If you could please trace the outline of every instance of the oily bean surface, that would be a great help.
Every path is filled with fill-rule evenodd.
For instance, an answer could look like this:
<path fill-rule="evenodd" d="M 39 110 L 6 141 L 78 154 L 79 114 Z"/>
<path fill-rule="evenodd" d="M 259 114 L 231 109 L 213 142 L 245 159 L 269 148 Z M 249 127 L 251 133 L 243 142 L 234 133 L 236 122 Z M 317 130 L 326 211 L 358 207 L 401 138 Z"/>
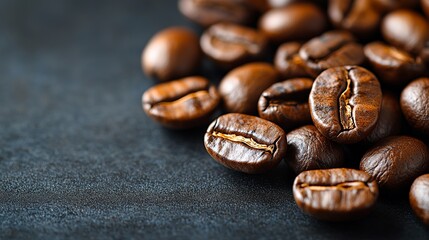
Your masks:
<path fill-rule="evenodd" d="M 206 55 L 217 63 L 225 68 L 231 68 L 249 61 L 261 58 L 265 53 L 267 45 L 267 40 L 264 35 L 251 28 L 246 27 L 230 23 L 219 23 L 214 25 L 213 25 L 204 32 L 201 38 L 200 44 L 203 51 Z"/>
<path fill-rule="evenodd" d="M 298 174 L 304 171 L 310 170 L 336 168 L 342 167 L 344 162 L 344 152 L 340 145 L 328 139 L 319 132 L 315 126 L 311 125 L 307 125 L 296 129 L 287 134 L 287 142 L 288 146 L 285 160 L 295 173 Z"/>
<path fill-rule="evenodd" d="M 316 78 L 309 96 L 309 103 L 311 116 L 314 124 L 322 134 L 332 140 L 342 143 L 356 143 L 362 140 L 369 135 L 376 125 L 378 118 L 382 100 L 382 95 L 380 85 L 376 77 L 370 72 L 362 67 L 354 66 L 345 66 L 341 67 L 331 68 L 325 71 Z"/>
<path fill-rule="evenodd" d="M 415 138 L 407 136 L 394 136 L 382 140 L 368 150 L 364 155 L 360 163 L 360 169 L 371 175 L 378 183 L 381 188 L 393 192 L 400 191 L 409 187 L 414 179 L 428 171 L 429 163 L 429 154 L 427 146 L 421 141 Z"/>
<path fill-rule="evenodd" d="M 291 129 L 311 122 L 311 117 L 308 102 L 308 98 L 313 82 L 310 78 L 295 78 L 274 84 L 263 92 L 258 102 L 258 111 L 260 117 L 276 123 L 284 129 Z"/>
<path fill-rule="evenodd" d="M 339 168 L 334 169 L 312 170 L 303 172 L 296 177 L 293 186 L 293 192 L 294 198 L 298 206 L 306 213 L 310 215 L 323 220 L 334 221 L 352 220 L 367 215 L 374 205 L 378 197 L 378 187 L 376 182 L 365 172 L 353 169 Z"/>
<path fill-rule="evenodd" d="M 204 138 L 204 145 L 209 154 L 219 163 L 234 170 L 249 173 L 262 173 L 276 166 L 284 156 L 287 146 L 285 132 L 278 126 L 266 120 L 253 116 L 235 113 L 223 115 L 216 119 L 208 128 Z"/>
<path fill-rule="evenodd" d="M 215 87 L 206 79 L 202 77 L 189 77 L 157 85 L 147 90 L 142 97 L 142 103 L 145 113 L 154 120 L 167 127 L 174 128 L 190 128 L 202 125 L 208 123 L 210 117 L 214 112 L 219 104 L 220 100 L 220 96 Z"/>
<path fill-rule="evenodd" d="M 429 225 L 429 174 L 425 174 L 415 179 L 411 187 L 409 194 L 409 199 L 411 207 L 416 215 L 427 225 Z"/>
<path fill-rule="evenodd" d="M 289 79 L 291 78 L 306 77 L 310 75 L 306 71 L 305 66 L 303 61 L 299 55 L 299 50 L 302 44 L 298 42 L 288 42 L 279 46 L 274 59 L 274 65 L 281 75 L 282 79 Z"/>
<path fill-rule="evenodd" d="M 429 78 L 420 78 L 413 81 L 407 85 L 404 89 L 401 94 L 400 103 L 402 111 L 408 123 L 414 128 L 428 135 L 429 135 Z"/>

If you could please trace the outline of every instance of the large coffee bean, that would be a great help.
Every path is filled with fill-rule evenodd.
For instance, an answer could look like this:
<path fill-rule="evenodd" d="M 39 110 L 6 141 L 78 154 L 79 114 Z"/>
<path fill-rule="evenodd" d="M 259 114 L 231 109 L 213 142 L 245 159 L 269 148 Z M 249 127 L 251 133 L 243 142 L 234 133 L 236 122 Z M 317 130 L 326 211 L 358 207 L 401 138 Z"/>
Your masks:
<path fill-rule="evenodd" d="M 285 160 L 296 174 L 300 173 L 307 170 L 325 169 L 332 168 L 342 167 L 344 160 L 344 152 L 340 145 L 331 141 L 324 136 L 312 125 L 307 125 L 292 131 L 287 134 L 287 139 L 288 149 Z"/>
<path fill-rule="evenodd" d="M 327 24 L 326 18 L 321 10 L 314 5 L 307 3 L 297 3 L 281 8 L 276 8 L 266 12 L 260 19 L 259 24 L 259 28 L 271 41 L 278 43 L 282 43 L 287 41 L 306 40 L 322 33 Z"/>
<path fill-rule="evenodd" d="M 148 76 L 156 78 L 161 81 L 166 81 L 188 76 L 194 73 L 199 65 L 201 60 L 201 52 L 199 46 L 199 41 L 197 35 L 188 29 L 180 27 L 171 27 L 160 32 L 153 36 L 143 51 L 141 59 L 142 67 L 144 71 Z"/>
<path fill-rule="evenodd" d="M 216 161 L 225 166 L 235 170 L 247 173 L 261 173 L 273 168 L 280 162 L 286 151 L 287 145 L 285 132 L 278 126 L 266 120 L 253 116 L 235 113 L 219 116 L 208 128 L 204 138 L 204 144 L 207 151 Z"/>
<path fill-rule="evenodd" d="M 428 135 L 429 135 L 429 78 L 420 78 L 413 81 L 407 85 L 401 94 L 400 103 L 402 111 L 408 123 L 414 128 Z"/>
<path fill-rule="evenodd" d="M 321 72 L 329 68 L 348 65 L 359 65 L 364 62 L 365 58 L 362 45 L 356 42 L 352 35 L 345 31 L 336 31 L 327 32 L 320 36 L 312 39 L 303 45 L 300 50 L 299 54 L 306 67 L 307 73 L 311 74 L 314 77 L 318 76 Z"/>
<path fill-rule="evenodd" d="M 220 101 L 220 96 L 215 88 L 207 79 L 200 77 L 190 77 L 173 81 L 157 85 L 147 90 L 142 97 L 142 103 L 145 113 L 154 120 L 167 127 L 174 128 L 190 128 L 199 126 L 208 123 L 210 117 L 214 112 Z"/>
<path fill-rule="evenodd" d="M 303 172 L 296 177 L 293 186 L 293 195 L 298 206 L 306 213 L 320 219 L 324 220 L 335 221 L 350 220 L 358 218 L 368 214 L 371 209 L 374 205 L 378 197 L 378 189 L 377 184 L 366 172 L 352 169 L 338 168 L 336 169 L 312 170 Z"/>
<path fill-rule="evenodd" d="M 203 51 L 208 57 L 224 68 L 231 68 L 239 65 L 262 57 L 265 53 L 267 45 L 267 40 L 264 35 L 250 28 L 230 23 L 219 23 L 212 26 L 203 33 L 200 43 Z"/>
<path fill-rule="evenodd" d="M 219 86 L 219 91 L 223 99 L 224 107 L 227 112 L 231 112 L 251 114 L 257 114 L 257 106 L 258 100 L 262 92 L 273 84 L 278 81 L 279 75 L 272 65 L 264 63 L 250 63 L 234 69 L 227 74 L 222 80 Z"/>
<path fill-rule="evenodd" d="M 259 116 L 275 123 L 285 129 L 291 129 L 311 122 L 311 117 L 308 102 L 308 98 L 313 82 L 311 79 L 305 78 L 297 78 L 291 79 L 282 82 L 276 83 L 264 91 L 258 101 L 258 108 Z"/>
<path fill-rule="evenodd" d="M 416 215 L 427 225 L 429 225 L 429 174 L 425 174 L 417 178 L 413 183 L 411 187 L 409 195 L 409 199 L 411 207 Z"/>
<path fill-rule="evenodd" d="M 310 112 L 315 125 L 321 133 L 330 139 L 342 143 L 355 143 L 360 141 L 369 135 L 376 125 L 378 118 L 382 100 L 382 95 L 380 85 L 376 77 L 370 72 L 362 67 L 354 66 L 345 66 L 328 69 L 318 76 L 313 85 L 309 98 Z"/>
<path fill-rule="evenodd" d="M 429 154 L 427 146 L 421 140 L 406 136 L 396 136 L 383 139 L 367 151 L 363 157 L 360 164 L 360 169 L 373 176 L 381 188 L 392 192 L 405 189 L 410 186 L 413 180 L 419 176 L 427 172 L 429 168 Z"/>

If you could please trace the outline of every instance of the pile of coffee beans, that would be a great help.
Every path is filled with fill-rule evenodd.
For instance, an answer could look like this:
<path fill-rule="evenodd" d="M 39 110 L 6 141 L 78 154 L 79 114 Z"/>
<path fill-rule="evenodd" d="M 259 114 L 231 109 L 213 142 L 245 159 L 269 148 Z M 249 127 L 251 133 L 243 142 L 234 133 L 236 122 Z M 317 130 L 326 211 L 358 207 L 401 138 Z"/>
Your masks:
<path fill-rule="evenodd" d="M 142 98 L 143 109 L 150 118 L 168 128 L 185 129 L 208 126 L 204 139 L 205 148 L 215 161 L 231 169 L 250 174 L 261 174 L 274 168 L 284 160 L 296 176 L 292 188 L 296 204 L 306 213 L 320 219 L 334 221 L 350 220 L 366 216 L 374 206 L 380 194 L 388 196 L 409 195 L 411 208 L 424 223 L 429 224 L 429 153 L 427 144 L 429 140 L 429 0 L 361 0 L 357 1 L 341 0 L 318 1 L 304 0 L 178 0 L 178 8 L 182 14 L 201 27 L 201 35 L 183 27 L 170 27 L 156 34 L 145 47 L 142 54 L 142 67 L 146 75 L 161 82 L 145 92 Z M 209 62 L 223 77 L 219 83 L 202 75 L 202 62 Z"/>

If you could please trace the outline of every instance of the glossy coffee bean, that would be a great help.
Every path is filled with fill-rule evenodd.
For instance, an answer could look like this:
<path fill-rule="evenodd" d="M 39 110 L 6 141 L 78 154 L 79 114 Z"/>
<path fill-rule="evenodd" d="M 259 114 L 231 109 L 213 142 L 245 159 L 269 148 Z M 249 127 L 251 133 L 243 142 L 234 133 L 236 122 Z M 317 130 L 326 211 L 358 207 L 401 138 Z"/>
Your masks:
<path fill-rule="evenodd" d="M 314 5 L 307 3 L 295 3 L 282 8 L 277 8 L 267 11 L 260 19 L 259 24 L 259 28 L 271 41 L 278 43 L 282 43 L 287 41 L 306 40 L 322 33 L 327 24 L 324 14 L 319 8 Z"/>
<path fill-rule="evenodd" d="M 338 28 L 350 31 L 352 33 L 360 38 L 366 39 L 371 37 L 376 31 L 379 25 L 381 18 L 381 13 L 374 8 L 372 2 L 374 0 L 361 0 L 357 1 L 353 0 L 330 0 L 328 7 L 328 15 L 332 23 Z"/>
<path fill-rule="evenodd" d="M 215 87 L 206 79 L 202 77 L 189 77 L 157 85 L 147 90 L 142 97 L 142 103 L 144 111 L 149 117 L 163 125 L 170 128 L 177 128 L 179 129 L 196 127 L 208 123 L 210 117 L 216 109 L 220 101 L 220 97 Z"/>
<path fill-rule="evenodd" d="M 305 43 L 301 48 L 299 54 L 303 61 L 307 71 L 310 74 L 314 77 L 318 76 L 321 72 L 329 68 L 350 65 L 359 65 L 363 63 L 365 59 L 364 55 L 363 48 L 359 43 L 356 43 L 353 37 L 350 33 L 343 31 L 330 31 Z"/>
<path fill-rule="evenodd" d="M 144 72 L 149 76 L 157 79 L 161 81 L 166 81 L 183 77 L 188 76 L 195 72 L 201 61 L 201 52 L 199 46 L 199 41 L 197 35 L 188 29 L 180 27 L 172 27 L 164 30 L 152 37 L 143 51 L 141 61 Z"/>
<path fill-rule="evenodd" d="M 305 66 L 303 61 L 299 55 L 299 50 L 302 45 L 298 42 L 288 42 L 279 46 L 274 59 L 274 65 L 281 75 L 282 79 L 288 79 L 292 78 L 305 77 L 309 76 L 305 69 Z"/>
<path fill-rule="evenodd" d="M 178 5 L 180 12 L 189 19 L 204 27 L 208 27 L 214 24 L 221 22 L 229 22 L 239 24 L 248 24 L 253 20 L 255 12 L 254 11 L 249 4 L 246 3 L 246 0 L 233 0 L 235 1 L 227 0 L 179 0 Z"/>
<path fill-rule="evenodd" d="M 311 125 L 307 125 L 294 130 L 287 134 L 287 139 L 288 149 L 285 160 L 296 174 L 309 170 L 336 168 L 343 166 L 344 160 L 344 152 L 340 145 L 328 139 L 319 132 L 315 126 Z"/>
<path fill-rule="evenodd" d="M 418 1 L 420 0 L 372 0 L 374 7 L 375 7 L 379 10 L 385 12 L 389 12 L 396 9 L 405 8 L 414 8 L 418 5 Z"/>
<path fill-rule="evenodd" d="M 282 82 L 276 83 L 264 91 L 258 101 L 258 112 L 260 117 L 273 122 L 285 129 L 292 129 L 298 126 L 301 126 L 305 124 L 311 123 L 311 117 L 308 102 L 308 98 L 313 82 L 311 79 L 305 78 L 296 78 L 294 79 L 290 79 Z"/>
<path fill-rule="evenodd" d="M 383 139 L 367 151 L 364 155 L 360 163 L 360 169 L 373 176 L 381 188 L 391 191 L 396 191 L 403 190 L 410 186 L 413 180 L 419 176 L 425 173 L 429 170 L 429 154 L 427 146 L 421 141 L 415 138 L 404 136 L 396 136 Z"/>
<path fill-rule="evenodd" d="M 409 199 L 411 207 L 416 215 L 427 225 L 429 225 L 429 174 L 425 174 L 415 179 L 411 187 L 409 194 Z"/>
<path fill-rule="evenodd" d="M 220 83 L 219 88 L 220 95 L 222 96 L 224 107 L 227 112 L 232 112 L 250 114 L 257 114 L 257 106 L 258 100 L 263 91 L 279 80 L 279 73 L 274 68 L 274 67 L 266 63 L 250 63 L 234 69 L 225 76 Z"/>
<path fill-rule="evenodd" d="M 293 186 L 293 192 L 294 198 L 298 206 L 306 213 L 319 219 L 331 221 L 340 221 L 357 219 L 368 214 L 375 204 L 379 193 L 377 183 L 365 172 L 353 169 L 339 168 L 334 169 L 312 170 L 303 172 L 296 177 Z"/>
<path fill-rule="evenodd" d="M 377 123 L 370 135 L 364 139 L 364 144 L 372 144 L 380 140 L 389 136 L 397 135 L 401 130 L 402 116 L 400 107 L 399 102 L 395 96 L 391 93 L 383 93 L 381 109 Z"/>
<path fill-rule="evenodd" d="M 264 35 L 250 28 L 230 23 L 220 23 L 213 25 L 204 32 L 201 38 L 200 44 L 203 51 L 208 57 L 224 68 L 231 68 L 262 57 L 266 51 L 267 45 L 267 40 Z"/>
<path fill-rule="evenodd" d="M 209 154 L 219 163 L 234 170 L 249 173 L 262 173 L 275 167 L 284 156 L 287 147 L 286 140 L 286 136 L 283 130 L 278 126 L 266 120 L 253 116 L 235 113 L 223 115 L 210 124 L 204 138 L 204 145 Z"/>
<path fill-rule="evenodd" d="M 421 6 L 427 18 L 429 18 L 429 0 L 421 0 Z"/>
<path fill-rule="evenodd" d="M 425 67 L 420 57 L 416 58 L 404 51 L 383 43 L 381 42 L 373 42 L 368 44 L 364 48 L 364 52 L 366 57 L 372 68 L 382 82 L 391 86 L 403 86 L 416 77 L 420 76 L 424 73 Z"/>
<path fill-rule="evenodd" d="M 429 135 L 429 78 L 420 78 L 413 81 L 405 87 L 401 94 L 400 101 L 401 108 L 404 115 L 408 123 L 414 128 L 428 135 Z"/>
<path fill-rule="evenodd" d="M 342 143 L 355 143 L 360 141 L 369 135 L 374 128 L 377 122 L 381 105 L 382 95 L 380 85 L 376 77 L 370 72 L 362 67 L 354 66 L 339 67 L 331 68 L 325 71 L 316 78 L 309 96 L 309 103 L 312 119 L 314 124 L 322 134 L 332 140 Z"/>
<path fill-rule="evenodd" d="M 426 42 L 429 38 L 429 25 L 426 21 L 426 19 L 417 13 L 410 10 L 397 10 L 392 12 L 385 16 L 382 22 L 381 27 L 381 32 L 385 40 L 394 46 L 405 50 L 411 53 L 418 54 L 423 48 Z"/>

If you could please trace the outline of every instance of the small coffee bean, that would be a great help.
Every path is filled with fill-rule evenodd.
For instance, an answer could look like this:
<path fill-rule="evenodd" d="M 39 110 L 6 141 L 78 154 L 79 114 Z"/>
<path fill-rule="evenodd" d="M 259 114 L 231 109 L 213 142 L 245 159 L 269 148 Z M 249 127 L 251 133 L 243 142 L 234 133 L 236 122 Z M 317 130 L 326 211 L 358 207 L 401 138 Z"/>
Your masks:
<path fill-rule="evenodd" d="M 360 141 L 369 135 L 374 128 L 378 119 L 382 99 L 382 95 L 379 82 L 373 74 L 364 68 L 356 66 L 333 67 L 325 71 L 316 78 L 309 96 L 309 103 L 311 116 L 314 124 L 322 134 L 332 140 L 342 143 L 355 143 Z"/>
<path fill-rule="evenodd" d="M 367 215 L 375 204 L 378 197 L 378 187 L 376 182 L 365 172 L 353 169 L 339 168 L 334 169 L 312 170 L 303 172 L 296 177 L 293 186 L 293 192 L 294 198 L 299 208 L 306 213 L 319 219 L 331 221 L 340 221 L 356 219 Z"/>
<path fill-rule="evenodd" d="M 311 125 L 307 125 L 294 130 L 287 134 L 287 139 L 288 149 L 285 160 L 296 174 L 300 173 L 307 170 L 312 170 L 333 168 L 337 168 L 343 166 L 344 160 L 344 152 L 340 145 L 328 139 L 319 132 L 315 126 Z"/>
<path fill-rule="evenodd" d="M 359 37 L 359 38 L 366 39 L 373 36 L 377 29 L 379 25 L 381 19 L 381 15 L 372 5 L 372 0 L 361 0 L 357 1 L 353 0 L 330 0 L 328 7 L 328 15 L 332 23 L 338 28 L 344 29 L 349 31 Z"/>
<path fill-rule="evenodd" d="M 309 76 L 305 69 L 305 65 L 303 61 L 299 55 L 299 50 L 302 44 L 298 42 L 288 42 L 279 46 L 274 61 L 274 65 L 281 75 L 283 79 L 288 79 L 292 78 L 305 77 Z"/>
<path fill-rule="evenodd" d="M 345 31 L 340 31 L 337 30 L 333 31 L 327 32 L 320 36 L 312 39 L 303 45 L 298 53 L 303 60 L 306 67 L 307 73 L 311 74 L 313 77 L 317 77 L 321 72 L 329 68 L 350 65 L 359 65 L 364 62 L 365 58 L 362 45 L 355 42 L 355 40 L 351 34 Z"/>
<path fill-rule="evenodd" d="M 258 101 L 258 108 L 259 116 L 275 123 L 285 129 L 291 129 L 311 122 L 311 117 L 308 102 L 308 98 L 313 82 L 311 79 L 305 78 L 298 78 L 294 79 L 290 79 L 282 82 L 276 83 L 264 91 Z"/>
<path fill-rule="evenodd" d="M 202 49 L 205 54 L 219 65 L 225 68 L 231 68 L 243 64 L 243 63 L 259 59 L 265 54 L 267 46 L 267 40 L 265 36 L 250 28 L 230 23 L 220 23 L 213 25 L 203 33 L 200 43 Z"/>
<path fill-rule="evenodd" d="M 427 225 L 429 225 L 429 174 L 425 174 L 415 179 L 411 187 L 409 194 L 409 199 L 411 207 L 416 215 Z"/>
<path fill-rule="evenodd" d="M 148 76 L 156 78 L 161 81 L 166 81 L 183 77 L 188 76 L 195 72 L 200 63 L 201 57 L 201 53 L 198 42 L 199 41 L 197 35 L 188 29 L 180 27 L 173 27 L 163 30 L 152 37 L 143 51 L 141 61 L 143 70 Z"/>
<path fill-rule="evenodd" d="M 413 81 L 407 85 L 404 89 L 401 94 L 400 101 L 401 108 L 404 115 L 409 124 L 414 128 L 428 135 L 429 135 L 429 78 L 420 78 Z"/>
<path fill-rule="evenodd" d="M 225 166 L 234 170 L 249 173 L 261 173 L 269 170 L 273 168 L 280 162 L 286 151 L 287 146 L 286 141 L 286 134 L 280 127 L 266 120 L 253 116 L 235 113 L 219 116 L 208 128 L 204 138 L 204 144 L 207 151 L 216 161 Z"/>
<path fill-rule="evenodd" d="M 381 32 L 385 40 L 394 46 L 405 50 L 411 53 L 416 54 L 420 53 L 429 37 L 429 26 L 425 19 L 417 13 L 410 10 L 397 10 L 386 15 L 383 20 L 381 26 Z"/>
<path fill-rule="evenodd" d="M 279 80 L 279 73 L 274 68 L 274 67 L 266 63 L 250 63 L 234 69 L 225 76 L 220 83 L 219 88 L 219 92 L 223 99 L 224 107 L 227 112 L 232 112 L 250 114 L 257 114 L 257 106 L 258 100 L 263 91 Z"/>
<path fill-rule="evenodd" d="M 383 139 L 365 153 L 360 163 L 360 169 L 373 176 L 381 188 L 393 192 L 403 190 L 410 186 L 413 180 L 419 176 L 427 172 L 429 168 L 429 154 L 427 146 L 421 141 L 415 138 L 404 136 L 396 136 Z"/>
<path fill-rule="evenodd" d="M 154 120 L 167 127 L 180 129 L 196 127 L 208 123 L 210 117 L 214 112 L 220 101 L 220 97 L 215 87 L 206 79 L 202 77 L 189 77 L 157 85 L 147 90 L 142 97 L 142 103 L 145 113 Z"/>
<path fill-rule="evenodd" d="M 369 136 L 365 138 L 363 142 L 366 144 L 372 144 L 384 138 L 398 134 L 401 130 L 401 122 L 402 116 L 400 107 L 399 102 L 395 96 L 391 93 L 383 93 L 382 100 L 381 108 L 378 120 L 376 125 L 373 130 Z"/>
<path fill-rule="evenodd" d="M 282 43 L 287 41 L 306 40 L 322 33 L 326 27 L 327 23 L 326 19 L 323 13 L 319 8 L 312 4 L 306 3 L 295 3 L 297 4 L 292 4 L 285 7 L 272 9 L 267 12 L 260 18 L 259 24 L 259 28 L 271 41 L 278 43 Z"/>
<path fill-rule="evenodd" d="M 373 42 L 368 44 L 364 48 L 364 52 L 366 57 L 372 68 L 379 78 L 384 83 L 391 86 L 403 86 L 413 79 L 423 74 L 425 70 L 425 66 L 420 57 L 416 58 L 404 51 L 380 42 Z"/>
<path fill-rule="evenodd" d="M 214 24 L 221 22 L 229 22 L 239 24 L 248 24 L 253 20 L 255 12 L 245 0 L 237 0 L 233 1 L 229 0 L 179 0 L 178 5 L 180 12 L 189 19 L 204 27 L 208 27 Z"/>

